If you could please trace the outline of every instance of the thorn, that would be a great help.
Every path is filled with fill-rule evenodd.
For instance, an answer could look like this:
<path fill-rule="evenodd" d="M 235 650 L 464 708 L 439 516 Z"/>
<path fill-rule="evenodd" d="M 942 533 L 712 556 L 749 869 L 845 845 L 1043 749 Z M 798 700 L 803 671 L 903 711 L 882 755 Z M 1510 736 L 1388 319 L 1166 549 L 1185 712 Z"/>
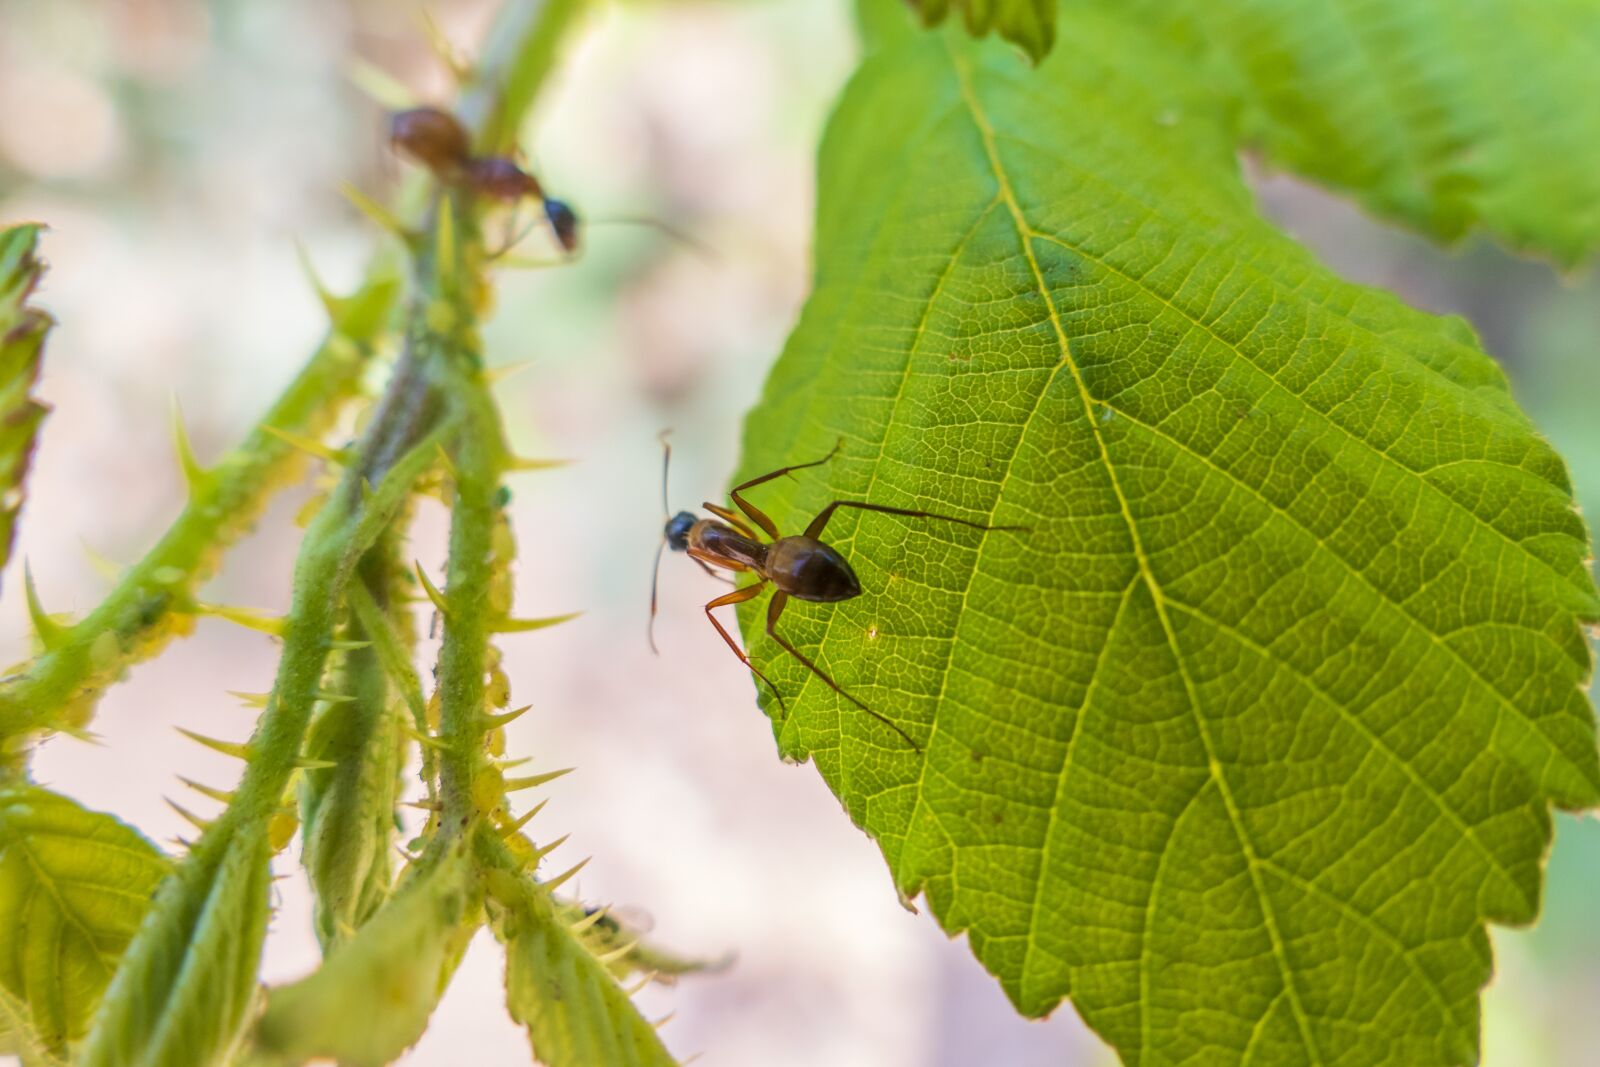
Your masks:
<path fill-rule="evenodd" d="M 171 798 L 163 797 L 167 804 L 190 824 L 203 833 L 211 825 L 211 820 L 204 819 L 175 802 Z"/>
<path fill-rule="evenodd" d="M 534 849 L 527 860 L 529 866 L 535 865 L 567 841 L 571 836 L 569 832 L 543 846 Z"/>
<path fill-rule="evenodd" d="M 609 912 L 609 905 L 596 909 L 570 925 L 568 929 L 574 935 L 581 934 L 603 919 Z"/>
<path fill-rule="evenodd" d="M 414 740 L 436 751 L 445 752 L 449 751 L 450 746 L 441 739 L 437 737 L 421 732 L 411 723 L 401 719 L 400 726 L 402 733 Z"/>
<path fill-rule="evenodd" d="M 316 698 L 330 705 L 336 705 L 342 703 L 352 702 L 356 699 L 354 695 L 342 694 L 328 690 L 318 689 L 315 694 Z"/>
<path fill-rule="evenodd" d="M 284 636 L 287 626 L 286 617 L 267 614 L 249 609 L 230 606 L 209 604 L 196 601 L 195 610 L 200 614 L 215 616 L 256 631 L 280 638 Z"/>
<path fill-rule="evenodd" d="M 86 540 L 80 538 L 80 545 L 89 563 L 99 576 L 108 582 L 114 585 L 121 580 L 125 568 L 110 559 L 91 546 Z"/>
<path fill-rule="evenodd" d="M 252 692 L 228 690 L 228 694 L 239 699 L 244 706 L 256 709 L 265 709 L 271 697 L 271 692 Z"/>
<path fill-rule="evenodd" d="M 355 208 L 382 229 L 404 240 L 408 237 L 407 232 L 398 220 L 386 209 L 349 183 L 340 183 L 339 190 Z"/>
<path fill-rule="evenodd" d="M 531 704 L 497 715 L 489 715 L 482 718 L 485 731 L 501 728 L 508 725 L 516 720 L 532 708 Z"/>
<path fill-rule="evenodd" d="M 659 1030 L 672 1020 L 676 1015 L 676 1008 L 651 1023 L 652 1028 Z"/>
<path fill-rule="evenodd" d="M 334 465 L 346 465 L 351 455 L 347 450 L 335 449 L 317 440 L 269 425 L 263 425 L 262 429 L 270 435 L 299 450 Z"/>
<path fill-rule="evenodd" d="M 323 306 L 332 323 L 337 323 L 341 320 L 347 302 L 334 294 L 327 288 L 318 274 L 312 261 L 308 250 L 303 242 L 297 238 L 293 241 L 297 257 L 303 272 L 317 297 Z"/>
<path fill-rule="evenodd" d="M 452 480 L 459 482 L 459 473 L 442 442 L 436 445 L 439 460 L 443 468 L 449 475 Z"/>
<path fill-rule="evenodd" d="M 190 788 L 207 797 L 224 804 L 230 803 L 235 795 L 230 791 L 214 788 L 182 776 L 178 776 L 178 780 Z"/>
<path fill-rule="evenodd" d="M 67 629 L 50 617 L 43 607 L 38 595 L 30 564 L 25 562 L 24 569 L 25 593 L 28 611 L 32 625 L 40 643 L 45 650 L 52 650 L 60 646 L 66 635 Z"/>
<path fill-rule="evenodd" d="M 513 362 L 496 368 L 485 369 L 481 374 L 481 379 L 486 386 L 492 387 L 508 380 L 534 364 L 534 360 L 530 359 Z"/>
<path fill-rule="evenodd" d="M 330 643 L 330 650 L 345 652 L 366 650 L 372 646 L 373 642 L 369 641 L 345 640 L 336 640 Z"/>
<path fill-rule="evenodd" d="M 500 760 L 491 760 L 492 765 L 502 772 L 516 768 L 532 762 L 533 756 L 515 758 Z"/>
<path fill-rule="evenodd" d="M 513 458 L 506 467 L 510 471 L 538 471 L 558 468 L 572 465 L 575 461 L 568 459 Z"/>
<path fill-rule="evenodd" d="M 632 985 L 623 987 L 624 994 L 631 997 L 645 988 L 656 979 L 658 972 L 653 970 L 642 975 L 640 979 Z"/>
<path fill-rule="evenodd" d="M 550 801 L 547 797 L 514 822 L 499 829 L 499 833 L 502 838 L 507 838 L 517 833 L 541 811 Z"/>
<path fill-rule="evenodd" d="M 200 466 L 193 452 L 191 443 L 184 425 L 181 408 L 175 394 L 171 401 L 172 413 L 172 430 L 175 449 L 185 481 L 192 495 L 200 490 L 205 486 L 207 479 L 206 471 Z"/>
<path fill-rule="evenodd" d="M 181 734 L 206 747 L 223 754 L 247 761 L 251 758 L 251 750 L 247 744 L 228 742 L 206 736 L 182 727 L 175 727 Z"/>
<path fill-rule="evenodd" d="M 336 763 L 332 761 L 316 759 L 305 757 L 298 757 L 293 763 L 293 768 L 304 770 L 331 769 L 337 767 Z"/>
<path fill-rule="evenodd" d="M 433 812 L 440 812 L 444 809 L 441 802 L 434 800 L 426 800 L 424 801 L 407 801 L 401 802 L 401 806 Z"/>
<path fill-rule="evenodd" d="M 426 594 L 435 607 L 443 616 L 448 617 L 449 613 L 448 606 L 443 593 L 429 580 L 419 561 L 414 564 L 415 571 Z"/>
<path fill-rule="evenodd" d="M 551 892 L 558 888 L 573 877 L 586 866 L 592 857 L 587 857 L 569 869 L 542 884 L 546 891 Z"/>
<path fill-rule="evenodd" d="M 472 72 L 470 64 L 461 56 L 436 23 L 431 14 L 424 7 L 419 14 L 420 28 L 430 48 L 435 54 L 450 70 L 457 83 L 463 83 L 470 79 Z"/>
<path fill-rule="evenodd" d="M 583 612 L 574 612 L 566 614 L 548 617 L 527 619 L 518 619 L 504 618 L 490 625 L 493 633 L 520 633 L 538 630 L 561 624 L 581 616 Z"/>
<path fill-rule="evenodd" d="M 394 111 L 406 110 L 414 106 L 415 99 L 412 93 L 399 81 L 380 68 L 359 58 L 351 62 L 346 71 L 346 78 L 367 96 L 387 110 Z"/>
<path fill-rule="evenodd" d="M 634 939 L 614 949 L 603 953 L 595 954 L 595 960 L 605 967 L 626 957 L 638 947 L 638 939 Z"/>
<path fill-rule="evenodd" d="M 572 772 L 575 767 L 569 767 L 536 775 L 519 778 L 506 779 L 504 783 L 504 792 L 509 793 L 539 786 Z"/>

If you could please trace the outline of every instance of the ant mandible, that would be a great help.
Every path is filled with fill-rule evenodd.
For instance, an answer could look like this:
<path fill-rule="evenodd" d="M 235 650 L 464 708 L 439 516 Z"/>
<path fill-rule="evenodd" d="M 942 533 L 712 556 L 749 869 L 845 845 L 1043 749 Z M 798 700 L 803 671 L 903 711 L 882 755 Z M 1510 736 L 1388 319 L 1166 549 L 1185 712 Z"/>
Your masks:
<path fill-rule="evenodd" d="M 757 581 L 714 599 L 703 607 L 708 619 L 740 661 L 771 690 L 784 715 L 787 707 L 779 690 L 753 663 L 713 614 L 714 609 L 741 603 L 757 597 L 770 581 L 775 589 L 766 614 L 766 633 L 788 653 L 840 695 L 897 733 L 916 753 L 923 750 L 904 729 L 851 694 L 779 633 L 776 626 L 790 599 L 832 604 L 859 596 L 863 590 L 857 575 L 841 553 L 820 539 L 825 527 L 838 509 L 847 508 L 917 518 L 937 519 L 985 531 L 1021 531 L 1027 527 L 988 525 L 944 514 L 851 500 L 835 500 L 820 511 L 800 535 L 782 536 L 772 519 L 741 496 L 745 491 L 793 472 L 826 464 L 842 449 L 842 438 L 828 455 L 819 460 L 784 467 L 741 483 L 730 491 L 730 498 L 745 518 L 733 510 L 706 501 L 703 506 L 717 518 L 701 518 L 686 510 L 667 517 L 652 577 L 650 644 L 654 651 L 653 624 L 656 611 L 656 578 L 663 548 L 686 553 L 708 573 L 721 578 L 712 568 L 755 574 Z M 671 451 L 663 433 L 663 511 L 668 513 L 667 476 Z M 746 518 L 771 539 L 765 544 Z"/>
<path fill-rule="evenodd" d="M 528 197 L 540 201 L 558 244 L 568 255 L 576 251 L 579 243 L 578 220 L 570 206 L 563 201 L 546 196 L 536 178 L 505 156 L 473 157 L 468 132 L 454 116 L 438 108 L 420 107 L 393 113 L 390 123 L 391 144 L 429 169 L 440 181 L 466 188 L 479 195 L 513 205 Z"/>

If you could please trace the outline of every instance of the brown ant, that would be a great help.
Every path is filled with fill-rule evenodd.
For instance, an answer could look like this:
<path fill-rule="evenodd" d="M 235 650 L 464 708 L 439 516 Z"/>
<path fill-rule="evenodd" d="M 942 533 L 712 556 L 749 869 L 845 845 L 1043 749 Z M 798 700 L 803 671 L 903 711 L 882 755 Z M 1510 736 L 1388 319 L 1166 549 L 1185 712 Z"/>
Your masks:
<path fill-rule="evenodd" d="M 665 522 L 662 547 L 655 556 L 657 573 L 663 548 L 686 553 L 709 573 L 719 577 L 712 568 L 753 573 L 758 581 L 715 598 L 703 607 L 708 619 L 740 661 L 772 691 L 784 715 L 787 707 L 777 687 L 756 667 L 712 613 L 715 608 L 739 604 L 757 597 L 769 582 L 776 588 L 766 615 L 766 633 L 834 691 L 900 735 L 915 752 L 923 751 L 904 729 L 851 694 L 777 631 L 777 623 L 790 599 L 827 603 L 851 599 L 863 593 L 858 577 L 842 554 L 819 538 L 838 508 L 850 508 L 916 518 L 938 519 L 985 531 L 1021 531 L 1027 527 L 988 525 L 932 512 L 850 500 L 835 500 L 820 511 L 800 535 L 781 536 L 772 519 L 742 497 L 742 492 L 795 471 L 824 465 L 841 450 L 842 438 L 828 455 L 819 460 L 785 467 L 741 483 L 730 491 L 730 499 L 744 515 L 706 501 L 703 506 L 717 518 L 701 518 L 686 510 L 671 515 Z M 670 463 L 670 448 L 663 433 L 663 510 L 671 512 L 667 500 L 667 469 Z M 656 577 L 653 571 L 651 606 L 651 648 L 656 607 Z M 767 535 L 770 543 L 763 543 L 746 518 Z"/>
<path fill-rule="evenodd" d="M 473 157 L 468 132 L 454 116 L 438 108 L 422 107 L 397 112 L 391 116 L 390 137 L 392 146 L 428 168 L 441 181 L 469 190 L 478 195 L 514 205 L 526 198 L 539 199 L 558 244 L 568 255 L 576 252 L 579 242 L 578 219 L 568 203 L 546 196 L 538 180 L 511 159 L 503 156 Z"/>

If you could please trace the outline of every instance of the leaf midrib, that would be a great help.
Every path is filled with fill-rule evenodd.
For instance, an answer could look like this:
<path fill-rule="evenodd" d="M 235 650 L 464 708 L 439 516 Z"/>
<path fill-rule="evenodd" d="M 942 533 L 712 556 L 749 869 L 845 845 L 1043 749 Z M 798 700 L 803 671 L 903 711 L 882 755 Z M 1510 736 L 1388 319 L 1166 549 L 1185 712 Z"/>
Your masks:
<path fill-rule="evenodd" d="M 1060 360 L 1049 376 L 1053 379 L 1064 366 L 1071 373 L 1110 485 L 1126 525 L 1137 566 L 1149 592 L 1186 693 L 1190 711 L 1205 751 L 1211 779 L 1215 781 L 1240 847 L 1265 924 L 1283 987 L 1291 1006 L 1302 1042 L 1314 1063 L 1324 1062 L 1312 1036 L 1308 1018 L 1298 995 L 1273 906 L 1261 883 L 1255 851 L 1245 832 L 1241 815 L 1216 754 L 1209 728 L 1200 710 L 1199 698 L 1167 612 L 1161 587 L 1155 579 L 1128 501 L 1093 409 L 1093 402 L 1074 359 L 1058 311 L 1032 247 L 1033 236 L 998 152 L 993 128 L 976 95 L 965 61 L 946 43 L 963 100 L 980 135 L 994 177 L 1014 223 L 1018 241 L 1047 310 L 1060 352 Z M 1024 435 L 1049 389 L 1047 382 L 1023 426 Z M 1032 937 L 1024 947 L 1023 972 L 1033 949 Z M 1031 913 L 1035 913 L 1043 880 L 1041 872 Z M 1140 1003 L 1141 1030 L 1147 1005 Z M 1141 942 L 1141 966 L 1147 942 Z M 923 795 L 919 784 L 918 805 Z M 1064 764 L 1058 777 L 1067 771 Z"/>

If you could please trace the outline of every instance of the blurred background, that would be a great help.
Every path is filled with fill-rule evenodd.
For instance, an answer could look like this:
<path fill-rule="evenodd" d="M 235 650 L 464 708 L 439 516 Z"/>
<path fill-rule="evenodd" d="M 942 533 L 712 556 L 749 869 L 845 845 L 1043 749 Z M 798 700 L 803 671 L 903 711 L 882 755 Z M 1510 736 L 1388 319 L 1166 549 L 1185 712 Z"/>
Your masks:
<path fill-rule="evenodd" d="M 964 946 L 900 906 L 874 845 L 851 826 L 812 768 L 782 765 L 747 678 L 698 610 L 720 588 L 676 556 L 663 564 L 657 659 L 644 644 L 650 561 L 660 533 L 658 429 L 675 427 L 674 508 L 716 496 L 734 466 L 742 423 L 806 293 L 814 144 L 857 51 L 845 0 L 637 3 L 602 6 L 525 131 L 524 148 L 547 187 L 593 221 L 581 261 L 559 269 L 506 273 L 486 340 L 492 363 L 532 362 L 498 389 L 520 454 L 577 458 L 576 466 L 513 481 L 519 614 L 586 611 L 575 624 L 503 641 L 515 701 L 536 707 L 511 729 L 510 748 L 537 757 L 536 769 L 574 765 L 531 830 L 538 839 L 573 832 L 555 863 L 594 854 L 579 886 L 585 899 L 635 906 L 653 918 L 655 940 L 690 955 L 738 954 L 733 968 L 640 995 L 649 1016 L 677 1012 L 664 1034 L 673 1050 L 709 1066 L 1107 1065 L 1116 1061 L 1064 1004 L 1048 1022 L 1022 1021 Z M 418 5 L 377 0 L 290 0 L 274 4 L 188 0 L 0 0 L 0 223 L 44 220 L 50 272 L 38 299 L 61 320 L 50 341 L 41 393 L 56 409 L 45 424 L 19 540 L 50 611 L 84 612 L 106 591 L 90 554 L 133 562 L 177 513 L 183 498 L 167 418 L 175 394 L 202 462 L 233 445 L 316 345 L 325 321 L 295 259 L 298 240 L 334 288 L 350 288 L 378 236 L 335 192 L 343 180 L 380 196 L 402 176 L 384 142 L 382 111 L 346 77 L 356 57 L 384 69 L 426 103 L 450 98 L 449 76 L 424 43 Z M 1570 463 L 1579 498 L 1600 516 L 1599 286 L 1476 246 L 1448 253 L 1370 220 L 1342 201 L 1279 176 L 1255 175 L 1264 208 L 1347 277 L 1395 289 L 1420 308 L 1466 315 L 1513 377 L 1518 397 Z M 181 739 L 174 725 L 243 740 L 253 720 L 226 691 L 269 688 L 276 647 L 261 635 L 209 620 L 106 696 L 96 723 L 103 748 L 58 737 L 38 754 L 38 778 L 165 841 L 188 828 L 161 798 L 179 795 L 178 773 L 226 785 L 238 765 Z M 1559 817 L 1542 921 L 1534 930 L 1493 930 L 1498 972 L 1484 1002 L 1485 1064 L 1589 1064 L 1600 1038 L 1600 925 L 1593 922 L 1600 830 L 1594 818 Z M 527 1063 L 526 1039 L 503 1013 L 498 949 L 480 934 L 409 1065 Z M 284 610 L 304 491 L 282 497 L 207 590 L 207 599 Z M 315 966 L 308 891 L 298 874 L 279 881 L 264 976 L 287 981 Z M 435 0 L 427 7 L 448 38 L 469 53 L 493 9 L 489 0 Z M 0 608 L 0 662 L 26 655 L 25 614 L 14 579 Z M 415 554 L 432 566 L 442 559 L 443 509 L 420 515 Z M 649 228 L 603 222 L 642 216 L 664 219 L 714 250 L 704 255 Z"/>

